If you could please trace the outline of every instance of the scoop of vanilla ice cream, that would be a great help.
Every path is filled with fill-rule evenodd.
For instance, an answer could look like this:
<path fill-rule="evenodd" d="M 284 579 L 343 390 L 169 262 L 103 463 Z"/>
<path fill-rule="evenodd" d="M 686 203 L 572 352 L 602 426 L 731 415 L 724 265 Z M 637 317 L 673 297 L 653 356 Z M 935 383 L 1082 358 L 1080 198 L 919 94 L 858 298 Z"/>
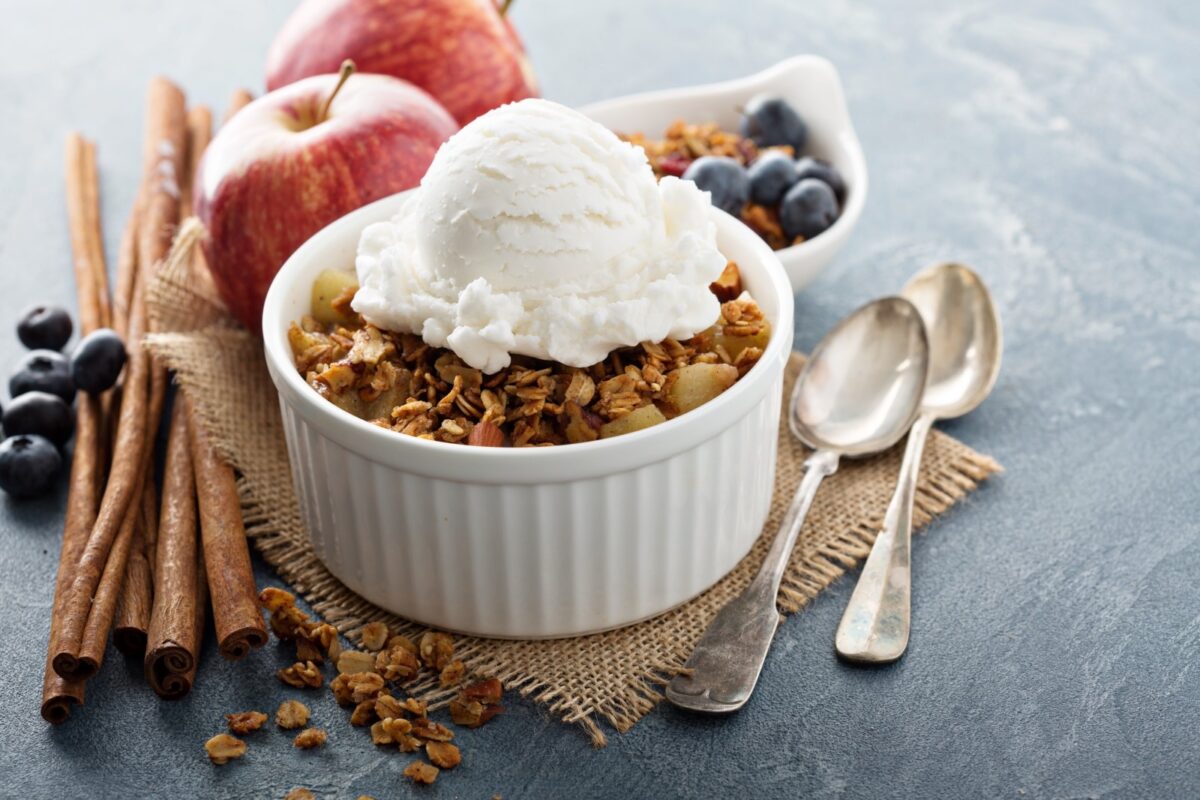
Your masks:
<path fill-rule="evenodd" d="M 369 321 L 382 328 L 420 334 L 430 346 L 449 348 L 471 366 L 492 373 L 507 366 L 515 353 L 580 367 L 596 364 L 616 348 L 672 337 L 684 339 L 711 325 L 719 314 L 718 301 L 708 288 L 727 263 L 717 248 L 708 197 L 691 183 L 669 177 L 657 182 L 642 150 L 579 113 L 544 99 L 528 99 L 492 110 L 474 120 L 442 145 L 421 183 L 393 219 L 366 227 L 361 238 L 355 263 L 361 287 L 351 305 Z"/>

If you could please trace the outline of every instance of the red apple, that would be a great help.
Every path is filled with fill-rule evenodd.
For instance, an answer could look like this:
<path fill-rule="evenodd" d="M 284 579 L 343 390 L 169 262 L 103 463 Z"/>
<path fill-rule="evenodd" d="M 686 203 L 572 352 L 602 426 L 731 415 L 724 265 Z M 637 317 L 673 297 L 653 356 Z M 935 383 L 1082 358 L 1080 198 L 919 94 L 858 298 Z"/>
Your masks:
<path fill-rule="evenodd" d="M 280 266 L 308 238 L 334 220 L 367 203 L 418 185 L 440 144 L 458 129 L 448 111 L 422 90 L 396 78 L 359 73 L 348 78 L 321 116 L 340 79 L 338 75 L 314 76 L 262 96 L 238 112 L 215 136 L 202 159 L 195 181 L 194 209 L 209 231 L 204 241 L 205 256 L 220 294 L 235 316 L 253 330 L 257 330 L 267 289 Z"/>
<path fill-rule="evenodd" d="M 537 86 L 520 40 L 493 0 L 305 0 L 289 18 L 269 49 L 266 84 L 270 90 L 311 75 L 336 71 L 343 59 L 353 59 L 360 71 L 393 75 L 423 88 L 439 100 L 462 125 L 498 105 L 537 95 Z"/>

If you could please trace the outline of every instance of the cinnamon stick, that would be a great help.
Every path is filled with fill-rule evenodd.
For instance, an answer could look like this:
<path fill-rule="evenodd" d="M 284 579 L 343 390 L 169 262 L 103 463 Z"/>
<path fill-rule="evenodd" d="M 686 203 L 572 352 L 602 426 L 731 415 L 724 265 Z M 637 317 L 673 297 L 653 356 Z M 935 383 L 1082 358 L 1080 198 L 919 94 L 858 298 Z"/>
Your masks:
<path fill-rule="evenodd" d="M 202 543 L 219 650 L 227 659 L 240 659 L 267 641 L 266 629 L 256 603 L 256 590 L 234 472 L 215 450 L 202 426 L 193 413 L 190 427 L 193 464 L 197 491 Z"/>
<path fill-rule="evenodd" d="M 118 250 L 116 282 L 112 302 L 112 327 L 123 339 L 127 337 L 129 316 L 132 304 L 138 265 L 137 258 L 139 232 L 138 228 L 140 199 L 139 197 L 123 231 Z"/>
<path fill-rule="evenodd" d="M 118 650 L 127 655 L 140 657 L 145 655 L 154 594 L 153 571 L 148 554 L 152 554 L 156 539 L 157 523 L 156 492 L 151 474 L 147 474 L 143 481 L 141 501 L 138 506 L 130 552 L 126 565 L 125 577 L 120 590 L 113 629 L 113 641 Z"/>
<path fill-rule="evenodd" d="M 232 95 L 223 117 L 222 124 L 226 123 L 239 111 L 255 99 L 253 95 L 249 90 L 242 88 L 238 88 Z"/>
<path fill-rule="evenodd" d="M 52 608 L 48 650 L 44 672 L 41 714 L 51 724 L 60 724 L 68 719 L 74 705 L 82 704 L 84 699 L 84 681 L 65 679 L 54 670 L 51 663 L 63 618 L 63 609 L 74 567 L 85 544 L 95 518 L 104 468 L 101 456 L 102 423 L 99 399 L 83 392 L 77 400 L 75 437 L 63 537 Z"/>
<path fill-rule="evenodd" d="M 104 252 L 102 226 L 100 215 L 99 185 L 95 143 L 86 140 L 86 146 L 83 152 L 84 164 L 83 169 L 91 178 L 83 182 L 84 205 L 87 215 L 89 257 L 96 267 L 92 272 L 94 290 L 99 317 L 98 322 L 100 327 L 111 327 L 111 308 L 108 284 L 108 278 Z"/>
<path fill-rule="evenodd" d="M 41 714 L 49 723 L 60 724 L 68 719 L 74 705 L 83 704 L 84 682 L 62 678 L 51 666 L 62 632 L 62 622 L 76 564 L 94 523 L 104 480 L 103 435 L 104 422 L 99 399 L 83 393 L 77 400 L 75 437 L 60 558 L 56 577 L 42 693 Z M 102 243 L 98 244 L 99 229 L 98 182 L 93 145 L 74 132 L 68 138 L 65 161 L 69 220 L 81 334 L 86 335 L 105 323 L 101 294 L 107 292 Z"/>
<path fill-rule="evenodd" d="M 167 699 L 176 699 L 188 693 L 192 686 L 205 617 L 203 597 L 206 582 L 199 563 L 201 553 L 198 543 L 197 507 L 187 408 L 178 392 L 170 420 L 156 563 L 158 586 L 150 622 L 148 647 L 144 663 L 146 679 L 157 694 Z"/>
<path fill-rule="evenodd" d="M 54 669 L 65 678 L 88 678 L 99 669 L 132 541 L 136 507 L 146 469 L 145 454 L 158 420 L 149 420 L 151 361 L 141 344 L 145 328 L 144 288 L 152 269 L 169 249 L 173 226 L 178 222 L 178 183 L 184 144 L 184 101 L 182 92 L 167 80 L 157 77 L 150 85 L 144 155 L 143 218 L 139 224 L 138 262 L 143 274 L 136 282 L 127 338 L 130 354 L 113 448 L 112 470 L 93 528 L 80 555 L 63 610 L 61 628 L 52 662 Z"/>

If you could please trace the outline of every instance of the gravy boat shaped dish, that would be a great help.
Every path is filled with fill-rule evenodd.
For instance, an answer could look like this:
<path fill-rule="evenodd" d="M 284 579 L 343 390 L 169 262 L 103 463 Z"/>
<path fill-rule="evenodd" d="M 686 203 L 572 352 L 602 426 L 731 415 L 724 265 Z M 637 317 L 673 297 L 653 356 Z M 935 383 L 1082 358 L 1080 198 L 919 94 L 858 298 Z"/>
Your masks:
<path fill-rule="evenodd" d="M 822 57 L 806 55 L 789 58 L 759 73 L 737 80 L 627 96 L 585 106 L 579 110 L 617 133 L 642 133 L 651 138 L 659 137 L 672 122 L 679 119 L 692 123 L 716 122 L 722 129 L 736 131 L 741 116 L 739 110 L 755 94 L 768 93 L 788 100 L 808 125 L 808 143 L 804 153 L 831 163 L 843 176 L 847 189 L 840 216 L 828 230 L 806 242 L 776 251 L 794 291 L 799 291 L 812 281 L 844 246 L 861 215 L 867 195 L 868 183 L 866 162 L 848 110 L 841 81 L 835 67 Z"/>
<path fill-rule="evenodd" d="M 659 614 L 698 595 L 730 571 L 758 539 L 773 492 L 784 369 L 793 343 L 793 297 L 779 261 L 755 233 L 725 213 L 712 209 L 721 252 L 739 264 L 745 284 L 772 324 L 772 335 L 758 364 L 722 395 L 692 411 L 652 428 L 605 440 L 543 448 L 485 448 L 422 440 L 379 428 L 344 411 L 319 396 L 295 369 L 287 338 L 288 325 L 310 311 L 312 281 L 323 268 L 352 268 L 359 235 L 366 225 L 393 217 L 405 197 L 403 193 L 377 201 L 327 226 L 296 251 L 277 274 L 264 304 L 263 333 L 267 364 L 278 393 L 295 492 L 315 553 L 335 576 L 366 599 L 401 616 L 442 629 L 490 637 L 542 638 L 578 635 L 618 627 Z"/>

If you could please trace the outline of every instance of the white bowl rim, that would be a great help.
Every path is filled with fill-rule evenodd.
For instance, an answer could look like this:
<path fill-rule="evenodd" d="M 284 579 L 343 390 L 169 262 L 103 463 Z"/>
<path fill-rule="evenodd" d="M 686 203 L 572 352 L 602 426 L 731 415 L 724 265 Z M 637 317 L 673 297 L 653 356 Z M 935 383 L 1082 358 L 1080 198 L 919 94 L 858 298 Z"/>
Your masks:
<path fill-rule="evenodd" d="M 331 439 L 370 460 L 408 471 L 449 480 L 495 483 L 546 483 L 561 482 L 631 469 L 666 459 L 711 438 L 750 410 L 775 386 L 791 352 L 794 313 L 792 289 L 780 261 L 760 237 L 736 219 L 715 208 L 710 209 L 720 235 L 740 239 L 756 256 L 765 278 L 756 294 L 773 293 L 779 312 L 772 324 L 772 335 L 757 364 L 727 391 L 700 407 L 654 427 L 608 439 L 551 447 L 511 448 L 470 447 L 407 436 L 381 428 L 342 409 L 316 394 L 295 368 L 286 333 L 292 319 L 284 319 L 283 303 L 293 275 L 302 271 L 311 254 L 329 238 L 341 235 L 350 227 L 361 231 L 368 221 L 385 218 L 384 210 L 398 206 L 406 191 L 373 202 L 334 221 L 315 234 L 291 255 L 274 278 L 264 303 L 262 330 L 267 367 L 284 403 Z"/>
<path fill-rule="evenodd" d="M 869 187 L 869 180 L 865 156 L 849 113 L 842 84 L 836 67 L 826 58 L 810 53 L 787 58 L 758 72 L 739 78 L 705 84 L 643 92 L 588 104 L 579 110 L 586 115 L 605 115 L 632 103 L 666 104 L 688 99 L 701 99 L 716 95 L 757 93 L 795 73 L 814 73 L 829 83 L 839 120 L 833 142 L 850 164 L 850 169 L 846 171 L 847 188 L 845 203 L 833 225 L 818 235 L 801 243 L 774 251 L 788 269 L 789 264 L 803 257 L 815 259 L 823 257 L 826 251 L 839 248 L 862 215 Z"/>

